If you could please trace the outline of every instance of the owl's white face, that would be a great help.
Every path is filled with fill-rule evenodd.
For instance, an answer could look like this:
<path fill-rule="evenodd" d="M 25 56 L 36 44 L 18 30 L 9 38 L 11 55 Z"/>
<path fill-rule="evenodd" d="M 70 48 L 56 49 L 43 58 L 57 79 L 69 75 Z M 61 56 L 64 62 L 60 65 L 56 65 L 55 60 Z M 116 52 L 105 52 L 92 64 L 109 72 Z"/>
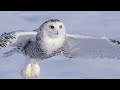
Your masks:
<path fill-rule="evenodd" d="M 59 21 L 49 21 L 45 23 L 44 23 L 41 30 L 43 29 L 43 34 L 45 34 L 49 37 L 51 38 L 55 38 L 63 36 L 65 36 L 65 27 L 63 23 Z"/>
<path fill-rule="evenodd" d="M 41 32 L 37 35 L 40 36 L 38 35 L 43 35 L 41 36 L 42 40 L 42 43 L 40 42 L 42 48 L 45 52 L 49 54 L 50 53 L 58 49 L 59 47 L 60 49 L 63 45 L 65 40 L 65 35 L 66 31 L 65 33 L 65 27 L 63 23 L 58 20 L 54 19 L 53 19 L 51 20 L 50 20 L 42 24 L 39 30 Z"/>

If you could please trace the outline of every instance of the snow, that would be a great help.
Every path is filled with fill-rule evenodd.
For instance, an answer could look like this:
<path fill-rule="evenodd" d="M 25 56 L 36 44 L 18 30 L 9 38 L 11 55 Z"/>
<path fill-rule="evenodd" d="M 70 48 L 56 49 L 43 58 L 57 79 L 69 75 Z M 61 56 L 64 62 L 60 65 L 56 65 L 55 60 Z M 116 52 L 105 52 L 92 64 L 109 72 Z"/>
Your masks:
<path fill-rule="evenodd" d="M 1 11 L 0 14 L 0 34 L 4 33 L 2 32 L 7 32 L 19 30 L 31 31 L 38 28 L 43 22 L 49 19 L 55 18 L 62 20 L 65 24 L 67 29 L 67 33 L 73 34 L 77 34 L 90 35 L 100 37 L 105 35 L 105 33 L 108 37 L 115 38 L 119 40 L 120 40 L 120 34 L 119 36 L 120 30 L 120 12 L 118 11 L 113 11 L 115 12 L 109 11 L 97 11 L 57 11 L 28 11 L 30 12 L 24 11 Z M 56 56 L 41 62 L 40 61 L 41 71 L 40 79 L 90 79 L 120 79 L 120 60 L 118 59 L 106 59 L 108 58 L 101 59 L 97 58 L 95 59 L 91 59 L 79 58 L 71 59 L 61 56 Z M 0 55 L 0 79 L 11 79 L 9 78 L 16 79 L 23 79 L 21 76 L 21 69 L 23 69 L 26 61 L 25 57 L 19 54 L 15 54 L 12 56 L 8 58 L 3 58 L 1 54 L 7 50 L 1 50 Z"/>

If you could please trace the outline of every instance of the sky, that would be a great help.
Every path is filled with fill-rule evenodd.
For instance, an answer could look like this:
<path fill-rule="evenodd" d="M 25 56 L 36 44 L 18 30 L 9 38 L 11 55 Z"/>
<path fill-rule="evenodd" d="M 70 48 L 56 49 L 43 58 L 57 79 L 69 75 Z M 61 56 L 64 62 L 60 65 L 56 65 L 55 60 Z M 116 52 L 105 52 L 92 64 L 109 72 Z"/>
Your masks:
<path fill-rule="evenodd" d="M 66 27 L 67 33 L 74 34 L 92 35 L 93 36 L 100 37 L 106 35 L 112 38 L 119 38 L 120 36 L 120 11 L 0 11 L 0 34 L 4 33 L 5 32 L 17 31 L 18 30 L 31 31 L 37 28 L 44 22 L 47 20 L 52 19 L 59 19 L 64 23 Z M 79 58 L 71 59 L 61 56 L 56 56 L 49 59 L 40 62 L 41 71 L 39 80 L 40 79 L 105 79 L 120 79 L 120 60 L 114 59 L 106 59 L 108 58 L 102 59 L 98 59 L 100 58 L 94 59 L 89 59 Z M 22 70 L 25 64 L 26 60 L 26 58 L 25 57 L 19 54 L 15 54 L 12 56 L 8 58 L 3 58 L 1 54 L 7 50 L 1 50 L 0 55 L 0 79 L 23 79 L 21 76 L 21 68 Z"/>

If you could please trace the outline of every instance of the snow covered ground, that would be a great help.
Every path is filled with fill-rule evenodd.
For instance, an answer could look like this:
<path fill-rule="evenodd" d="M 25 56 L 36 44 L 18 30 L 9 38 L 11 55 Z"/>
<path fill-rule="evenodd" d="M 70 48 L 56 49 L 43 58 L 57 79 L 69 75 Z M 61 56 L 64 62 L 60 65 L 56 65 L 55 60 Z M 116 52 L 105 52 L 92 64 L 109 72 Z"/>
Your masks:
<path fill-rule="evenodd" d="M 58 19 L 62 20 L 65 24 L 67 29 L 67 33 L 89 35 L 91 35 L 99 37 L 106 35 L 112 38 L 116 38 L 120 40 L 120 12 L 115 11 L 111 12 L 106 11 L 100 12 L 102 11 L 95 12 L 97 11 L 57 11 L 38 11 L 40 12 L 34 11 L 29 12 L 21 11 L 1 11 L 0 14 L 0 35 L 4 32 L 14 31 L 19 30 L 31 31 L 37 28 L 45 21 L 49 19 Z M 102 59 L 98 59 L 100 58 L 94 59 L 89 59 L 79 58 L 71 59 L 61 56 L 56 56 L 58 57 L 53 57 L 44 61 L 40 62 L 41 70 L 41 71 L 40 79 L 120 79 L 120 60 L 116 59 L 106 59 L 108 58 Z M 2 50 L 1 49 L 0 56 L 0 79 L 11 79 L 9 78 L 16 79 L 22 79 L 20 72 L 23 67 L 26 60 L 24 56 L 17 54 L 14 55 L 8 58 L 4 58 L 2 57 L 2 53 L 6 51 Z"/>

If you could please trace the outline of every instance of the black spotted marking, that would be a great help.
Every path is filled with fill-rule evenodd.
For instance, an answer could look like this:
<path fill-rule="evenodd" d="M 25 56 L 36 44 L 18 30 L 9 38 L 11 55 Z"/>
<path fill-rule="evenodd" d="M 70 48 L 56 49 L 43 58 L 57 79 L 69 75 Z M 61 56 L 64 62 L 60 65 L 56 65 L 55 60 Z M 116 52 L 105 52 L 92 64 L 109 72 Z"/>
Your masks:
<path fill-rule="evenodd" d="M 4 32 L 0 37 L 0 47 L 7 47 L 7 44 L 8 46 L 11 42 L 12 44 L 12 40 L 13 42 L 16 38 L 16 32 L 10 32 L 8 33 Z"/>
<path fill-rule="evenodd" d="M 69 58 L 73 58 L 73 57 L 70 51 L 70 47 L 68 43 L 66 42 L 65 42 L 62 49 L 64 49 L 62 51 L 64 56 Z"/>
<path fill-rule="evenodd" d="M 5 33 L 1 35 L 1 39 L 6 39 L 7 40 L 12 39 L 16 39 L 15 32 L 6 33 L 5 31 Z"/>
<path fill-rule="evenodd" d="M 120 43 L 119 41 L 118 41 L 117 42 L 119 45 Z"/>
<path fill-rule="evenodd" d="M 53 22 L 60 22 L 60 20 L 56 19 L 51 19 L 47 21 L 44 23 Z"/>
<path fill-rule="evenodd" d="M 111 39 L 110 38 L 110 42 L 115 43 L 117 43 L 119 46 L 120 42 L 120 41 L 115 40 Z"/>

